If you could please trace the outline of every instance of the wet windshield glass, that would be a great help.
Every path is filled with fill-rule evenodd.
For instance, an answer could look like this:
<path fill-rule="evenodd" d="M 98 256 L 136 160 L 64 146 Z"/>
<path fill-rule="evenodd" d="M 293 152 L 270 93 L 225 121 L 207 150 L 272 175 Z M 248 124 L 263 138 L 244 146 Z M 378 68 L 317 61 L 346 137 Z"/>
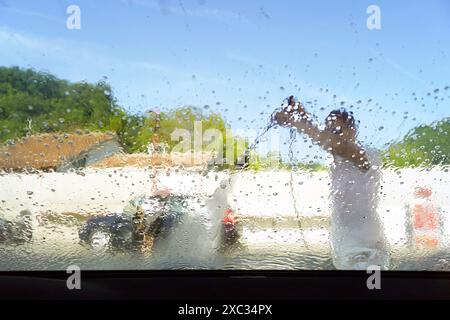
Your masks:
<path fill-rule="evenodd" d="M 35 1 L 0 0 L 0 270 L 64 270 L 73 264 L 82 269 L 180 269 L 363 270 L 373 265 L 386 270 L 450 270 L 450 172 L 450 80 L 450 6 L 447 1 L 407 2 L 376 1 L 372 6 L 354 0 L 343 3 L 300 1 L 255 2 L 199 0 Z"/>

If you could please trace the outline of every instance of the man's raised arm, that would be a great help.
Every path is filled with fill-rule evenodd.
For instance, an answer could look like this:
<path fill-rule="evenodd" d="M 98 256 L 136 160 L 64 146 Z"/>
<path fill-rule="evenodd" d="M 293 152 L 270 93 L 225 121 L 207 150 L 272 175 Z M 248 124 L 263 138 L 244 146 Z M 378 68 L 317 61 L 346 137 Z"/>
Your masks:
<path fill-rule="evenodd" d="M 305 111 L 304 107 L 291 96 L 288 100 L 288 105 L 283 109 L 272 116 L 272 121 L 283 127 L 294 128 L 300 132 L 306 134 L 314 143 L 319 145 L 328 152 L 334 155 L 338 155 L 352 162 L 359 167 L 366 170 L 370 168 L 370 165 L 366 154 L 363 148 L 354 141 L 348 141 L 343 139 L 337 134 L 327 131 L 321 130 L 317 125 L 313 123 L 311 116 Z"/>

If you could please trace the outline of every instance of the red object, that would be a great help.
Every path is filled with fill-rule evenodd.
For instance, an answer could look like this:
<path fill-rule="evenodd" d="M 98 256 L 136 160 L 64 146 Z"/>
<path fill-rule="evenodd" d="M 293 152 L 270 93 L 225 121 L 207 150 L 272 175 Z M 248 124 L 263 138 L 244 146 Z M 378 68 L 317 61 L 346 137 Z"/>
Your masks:
<path fill-rule="evenodd" d="M 431 196 L 432 194 L 432 190 L 430 188 L 422 187 L 417 187 L 415 191 L 415 196 L 418 197 L 423 198 L 427 198 Z"/>
<path fill-rule="evenodd" d="M 416 204 L 414 207 L 414 228 L 417 229 L 436 230 L 439 226 L 439 218 L 436 210 L 433 205 Z"/>
<path fill-rule="evenodd" d="M 430 237 L 424 236 L 419 236 L 417 237 L 416 238 L 416 244 L 422 246 L 422 247 L 435 248 L 439 245 L 439 242 L 437 238 Z"/>
<path fill-rule="evenodd" d="M 415 243 L 421 247 L 436 248 L 439 244 L 439 213 L 437 209 L 433 204 L 429 198 L 432 194 L 431 188 L 419 187 L 415 189 L 415 195 L 416 199 L 422 199 L 413 206 L 413 226 L 415 233 Z"/>
<path fill-rule="evenodd" d="M 232 210 L 231 209 L 227 209 L 225 212 L 225 216 L 223 220 L 224 225 L 225 224 L 229 224 L 234 225 L 236 223 L 236 219 Z"/>

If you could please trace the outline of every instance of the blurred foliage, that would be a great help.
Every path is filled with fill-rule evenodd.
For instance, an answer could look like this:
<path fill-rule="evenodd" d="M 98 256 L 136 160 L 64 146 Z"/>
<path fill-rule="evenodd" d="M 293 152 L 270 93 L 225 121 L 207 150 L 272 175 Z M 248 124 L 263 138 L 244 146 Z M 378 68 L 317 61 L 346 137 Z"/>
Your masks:
<path fill-rule="evenodd" d="M 133 152 L 145 152 L 149 141 L 153 141 L 153 136 L 156 134 L 160 142 L 165 144 L 168 150 L 186 152 L 191 150 L 201 152 L 202 150 L 213 152 L 218 159 L 215 163 L 220 167 L 234 166 L 236 162 L 243 154 L 248 144 L 245 140 L 233 135 L 231 129 L 220 114 L 211 112 L 206 113 L 199 108 L 192 106 L 186 106 L 159 113 L 159 128 L 157 128 L 157 116 L 155 112 L 149 112 L 147 116 L 143 119 L 143 124 L 138 131 L 135 137 L 134 145 L 129 149 Z"/>
<path fill-rule="evenodd" d="M 450 118 L 446 118 L 430 125 L 421 125 L 411 130 L 400 142 L 392 144 L 383 153 L 384 162 L 385 166 L 398 167 L 427 167 L 435 165 L 450 165 Z"/>
<path fill-rule="evenodd" d="M 110 86 L 103 81 L 96 84 L 80 83 L 71 83 L 59 79 L 45 72 L 37 72 L 30 69 L 23 70 L 16 67 L 8 68 L 0 66 L 0 141 L 19 138 L 29 134 L 48 132 L 67 132 L 82 129 L 101 131 L 107 131 L 114 128 L 116 132 L 122 129 L 124 113 L 117 105 L 112 95 Z"/>
<path fill-rule="evenodd" d="M 305 163 L 298 162 L 294 164 L 285 161 L 281 156 L 279 152 L 272 151 L 267 153 L 266 155 L 260 155 L 255 152 L 251 153 L 249 158 L 248 169 L 256 172 L 260 171 L 269 170 L 296 170 L 316 172 L 322 171 L 326 171 L 329 169 L 326 165 L 312 161 Z"/>
<path fill-rule="evenodd" d="M 103 81 L 93 84 L 83 82 L 79 83 L 72 83 L 57 78 L 49 73 L 15 67 L 0 67 L 0 142 L 17 139 L 29 134 L 49 132 L 74 132 L 81 129 L 92 131 L 111 131 L 117 133 L 119 140 L 125 151 L 130 153 L 145 152 L 155 133 L 156 115 L 152 113 L 143 115 L 126 113 L 118 104 L 109 85 Z M 159 141 L 167 145 L 169 151 L 178 145 L 183 138 L 171 135 L 177 129 L 183 130 L 190 135 L 190 145 L 185 151 L 194 146 L 194 139 L 199 148 L 203 147 L 211 151 L 216 150 L 218 155 L 230 158 L 225 163 L 219 162 L 219 165 L 234 165 L 238 157 L 242 155 L 246 147 L 245 141 L 233 135 L 229 127 L 219 113 L 207 113 L 198 108 L 186 106 L 160 113 L 160 127 L 157 131 Z M 230 151 L 226 149 L 227 141 L 232 140 Z M 202 137 L 205 133 L 209 137 L 206 142 Z M 195 123 L 200 130 L 194 131 Z"/>
<path fill-rule="evenodd" d="M 279 152 L 269 152 L 265 155 L 262 155 L 255 152 L 251 152 L 250 155 L 248 165 L 248 169 L 255 171 L 259 171 L 277 169 L 288 169 L 289 165 L 283 161 Z"/>
<path fill-rule="evenodd" d="M 109 84 L 103 81 L 92 84 L 84 82 L 74 83 L 59 79 L 49 73 L 15 67 L 0 67 L 0 143 L 20 138 L 26 135 L 47 132 L 73 132 L 80 130 L 116 132 L 125 151 L 130 153 L 145 152 L 156 131 L 156 113 L 140 114 L 130 114 L 119 106 Z M 157 131 L 159 141 L 167 146 L 168 150 L 177 150 L 184 151 L 200 149 L 212 151 L 223 161 L 216 162 L 217 167 L 233 167 L 237 160 L 241 160 L 249 144 L 246 140 L 233 135 L 229 126 L 220 114 L 188 106 L 160 112 L 160 126 Z M 396 167 L 442 165 L 450 165 L 450 117 L 433 124 L 416 127 L 407 134 L 402 141 L 390 145 L 383 153 L 385 165 Z M 278 153 L 270 153 L 264 156 L 251 152 L 247 167 L 252 170 L 281 169 L 291 169 L 291 165 L 283 161 Z M 326 170 L 326 166 L 318 163 L 295 164 L 298 169 L 315 171 Z M 186 144 L 181 143 L 186 135 L 190 137 Z M 176 128 L 179 134 L 174 135 Z"/>

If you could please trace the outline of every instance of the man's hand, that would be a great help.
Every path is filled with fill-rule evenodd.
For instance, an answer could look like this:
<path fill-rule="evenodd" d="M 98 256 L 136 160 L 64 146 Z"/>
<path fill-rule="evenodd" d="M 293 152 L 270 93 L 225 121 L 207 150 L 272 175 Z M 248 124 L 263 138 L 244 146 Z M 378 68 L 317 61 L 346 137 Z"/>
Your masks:
<path fill-rule="evenodd" d="M 301 118 L 306 118 L 306 112 L 300 102 L 296 101 L 295 96 L 290 96 L 287 100 L 287 104 L 281 111 L 275 112 L 272 116 L 272 121 L 282 126 L 290 126 L 292 121 L 297 121 L 303 119 Z"/>
<path fill-rule="evenodd" d="M 340 136 L 324 130 L 321 130 L 317 125 L 312 122 L 311 118 L 300 103 L 291 95 L 287 100 L 287 105 L 272 115 L 272 122 L 284 127 L 294 128 L 298 131 L 306 135 L 312 139 L 313 143 L 318 145 L 328 152 L 332 153 L 334 155 L 338 155 L 354 163 L 363 170 L 367 170 L 371 167 L 366 154 L 361 154 L 362 147 L 353 141 L 342 139 Z"/>

